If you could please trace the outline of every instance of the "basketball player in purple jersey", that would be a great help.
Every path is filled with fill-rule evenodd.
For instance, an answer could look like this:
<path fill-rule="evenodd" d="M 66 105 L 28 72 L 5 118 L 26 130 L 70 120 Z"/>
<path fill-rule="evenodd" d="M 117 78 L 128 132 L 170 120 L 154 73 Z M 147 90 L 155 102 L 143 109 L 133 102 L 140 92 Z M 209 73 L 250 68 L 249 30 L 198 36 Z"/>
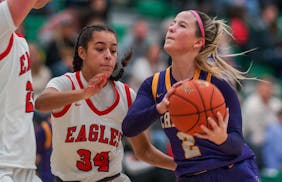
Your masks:
<path fill-rule="evenodd" d="M 107 26 L 101 25 L 92 25 L 84 28 L 80 33 L 77 40 L 73 62 L 74 73 L 69 73 L 53 79 L 48 83 L 47 87 L 37 99 L 35 105 L 38 110 L 43 111 L 52 111 L 51 122 L 52 120 L 53 137 L 52 139 L 53 149 L 51 157 L 51 168 L 52 172 L 56 177 L 56 182 L 67 181 L 91 182 L 96 181 L 128 182 L 131 180 L 127 176 L 122 173 L 123 146 L 121 140 L 122 135 L 121 125 L 122 121 L 135 97 L 135 92 L 125 84 L 117 80 L 120 78 L 123 72 L 117 64 L 117 38 L 115 32 Z M 155 165 L 166 166 L 172 159 L 162 154 L 151 145 L 148 144 L 150 155 L 143 155 L 145 160 L 146 159 Z M 144 133 L 135 138 L 146 144 L 146 138 Z M 128 55 L 123 59 L 122 64 L 126 64 L 129 60 Z M 112 74 L 116 67 L 118 74 Z"/>
<path fill-rule="evenodd" d="M 136 136 L 150 126 L 154 120 L 155 121 L 160 118 L 162 126 L 170 141 L 172 148 L 174 159 L 177 165 L 175 172 L 179 182 L 239 182 L 255 182 L 260 180 L 254 153 L 244 142 L 242 134 L 242 121 L 240 105 L 235 89 L 234 83 L 247 79 L 243 73 L 228 65 L 218 53 L 218 47 L 224 33 L 229 34 L 227 25 L 225 25 L 223 21 L 212 19 L 205 14 L 201 12 L 193 10 L 187 10 L 179 13 L 170 25 L 167 32 L 164 47 L 165 51 L 172 57 L 172 66 L 163 71 L 158 73 L 144 81 L 138 92 L 135 100 L 123 122 L 122 127 L 125 136 L 130 137 Z M 176 129 L 170 119 L 168 111 L 169 97 L 174 90 L 173 85 L 187 79 L 200 79 L 210 81 L 218 87 L 224 96 L 228 108 L 225 118 L 217 114 L 218 125 L 215 120 L 208 118 L 208 122 L 211 126 L 211 129 L 201 125 L 204 134 L 197 133 L 193 136 L 181 132 Z"/>
<path fill-rule="evenodd" d="M 36 161 L 38 169 L 38 175 L 42 180 L 44 182 L 54 182 L 54 177 L 51 172 L 50 165 L 50 158 L 52 150 L 52 129 L 50 119 L 49 117 L 45 117 L 43 121 L 42 119 L 37 125 L 35 125 L 36 145 L 37 152 L 36 155 Z"/>
<path fill-rule="evenodd" d="M 35 135 L 32 121 L 33 113 L 33 94 L 30 65 L 30 58 L 28 46 L 26 41 L 22 36 L 15 33 L 16 28 L 21 24 L 32 8 L 41 8 L 51 0 L 0 0 L 0 85 L 0 101 L 1 105 L 0 114 L 0 181 L 7 182 L 34 182 L 41 181 L 35 174 L 35 157 L 36 153 L 35 146 Z"/>

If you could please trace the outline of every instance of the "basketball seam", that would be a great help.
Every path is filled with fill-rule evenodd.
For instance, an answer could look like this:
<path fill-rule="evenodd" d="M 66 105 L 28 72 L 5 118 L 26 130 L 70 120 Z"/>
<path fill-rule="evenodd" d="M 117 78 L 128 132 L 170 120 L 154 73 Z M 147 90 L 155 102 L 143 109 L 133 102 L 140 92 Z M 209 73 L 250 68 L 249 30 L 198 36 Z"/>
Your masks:
<path fill-rule="evenodd" d="M 170 114 L 170 116 L 175 117 L 190 116 L 194 115 L 198 115 L 198 116 L 202 113 L 205 112 L 205 113 L 209 111 L 211 111 L 213 114 L 212 110 L 214 109 L 206 109 L 206 110 L 200 112 L 188 114 Z M 199 121 L 200 117 L 199 116 L 197 120 L 194 125 L 183 132 L 187 132 L 190 131 L 196 127 Z M 219 105 L 214 107 L 215 110 L 216 109 L 222 106 L 223 105 L 225 105 L 225 103 L 223 103 Z"/>
<path fill-rule="evenodd" d="M 206 107 L 207 108 L 204 101 L 202 94 L 197 84 L 196 84 L 192 82 L 192 83 L 197 90 L 197 94 L 198 93 L 201 100 L 201 102 L 203 106 L 205 114 L 205 118 L 207 118 L 207 114 L 206 109 L 207 111 Z M 208 122 L 206 119 L 206 126 L 208 126 Z M 213 87 L 212 90 L 213 92 Z M 211 96 L 212 98 L 212 95 Z"/>
<path fill-rule="evenodd" d="M 212 103 L 213 103 L 214 93 L 214 87 L 213 87 L 211 96 L 210 103 L 211 112 L 214 116 L 214 111 L 213 113 L 214 109 Z M 208 119 L 207 122 L 206 126 L 209 128 L 210 128 L 210 124 L 208 123 Z"/>
<path fill-rule="evenodd" d="M 199 116 L 199 112 L 200 113 L 198 109 L 194 103 L 189 100 L 188 100 L 184 97 L 180 95 L 179 96 L 176 92 L 174 95 L 181 98 L 182 99 L 187 102 L 192 104 L 194 107 L 195 109 L 196 107 L 197 112 L 192 114 L 193 116 L 193 114 L 197 114 Z M 199 121 L 200 117 L 199 118 L 198 116 L 197 120 L 193 126 L 186 130 L 184 131 L 186 132 L 193 129 L 195 127 L 196 127 Z M 180 116 L 178 115 L 174 115 L 170 114 L 170 116 Z"/>
<path fill-rule="evenodd" d="M 206 109 L 202 111 L 199 111 L 189 114 L 184 113 L 186 114 L 170 114 L 170 116 L 177 116 L 175 117 L 180 116 L 189 116 L 197 114 L 200 114 L 204 112 L 212 111 L 213 109 Z M 214 105 L 214 110 L 220 107 L 226 103 L 221 103 L 223 104 L 220 104 L 216 106 L 215 107 Z"/>

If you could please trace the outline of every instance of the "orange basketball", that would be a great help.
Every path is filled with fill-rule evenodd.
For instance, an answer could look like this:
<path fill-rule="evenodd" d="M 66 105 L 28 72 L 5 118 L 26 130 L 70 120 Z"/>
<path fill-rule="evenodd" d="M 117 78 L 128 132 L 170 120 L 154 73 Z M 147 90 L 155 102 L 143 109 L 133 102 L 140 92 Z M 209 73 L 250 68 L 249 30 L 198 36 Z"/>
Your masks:
<path fill-rule="evenodd" d="M 168 110 L 170 114 L 170 118 L 173 123 L 177 129 L 181 131 L 191 135 L 197 132 L 199 133 L 203 133 L 202 128 L 201 130 L 200 125 L 206 125 L 208 128 L 209 126 L 207 119 L 208 117 L 212 117 L 217 121 L 216 113 L 220 112 L 224 118 L 226 111 L 226 107 L 225 100 L 221 92 L 216 86 L 209 82 L 201 80 L 187 80 L 177 87 L 174 93 L 170 96 L 169 101 L 169 106 Z"/>

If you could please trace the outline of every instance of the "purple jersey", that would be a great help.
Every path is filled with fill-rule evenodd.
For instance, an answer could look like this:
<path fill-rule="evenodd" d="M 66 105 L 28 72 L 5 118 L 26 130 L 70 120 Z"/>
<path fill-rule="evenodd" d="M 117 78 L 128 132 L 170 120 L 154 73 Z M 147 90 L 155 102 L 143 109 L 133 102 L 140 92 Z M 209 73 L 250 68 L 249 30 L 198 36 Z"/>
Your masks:
<path fill-rule="evenodd" d="M 48 121 L 42 121 L 36 128 L 36 141 L 37 151 L 37 155 L 40 155 L 40 160 L 38 165 L 38 169 L 39 175 L 41 178 L 43 182 L 52 182 L 54 181 L 54 177 L 51 172 L 50 162 L 50 158 L 52 150 L 52 146 L 51 142 L 52 138 L 52 130 L 51 123 Z"/>
<path fill-rule="evenodd" d="M 244 143 L 242 133 L 242 121 L 240 104 L 235 90 L 226 82 L 210 76 L 207 72 L 200 71 L 195 79 L 210 80 L 215 85 L 216 85 L 223 95 L 230 113 L 228 128 L 228 138 L 223 144 L 217 145 L 207 140 L 202 139 L 183 133 L 176 129 L 170 119 L 168 111 L 162 115 L 157 112 L 155 102 L 160 103 L 167 91 L 173 84 L 177 82 L 172 76 L 170 67 L 168 69 L 159 73 L 156 90 L 156 95 L 152 91 L 153 77 L 150 77 L 144 81 L 138 92 L 136 99 L 124 120 L 122 127 L 124 135 L 130 137 L 135 136 L 147 128 L 159 117 L 160 117 L 162 127 L 169 139 L 171 144 L 175 162 L 177 163 L 176 175 L 180 176 L 184 174 L 190 174 L 205 170 L 211 170 L 241 161 L 248 158 L 253 158 L 254 154 L 248 146 Z M 154 99 L 154 95 L 155 95 L 156 101 Z"/>

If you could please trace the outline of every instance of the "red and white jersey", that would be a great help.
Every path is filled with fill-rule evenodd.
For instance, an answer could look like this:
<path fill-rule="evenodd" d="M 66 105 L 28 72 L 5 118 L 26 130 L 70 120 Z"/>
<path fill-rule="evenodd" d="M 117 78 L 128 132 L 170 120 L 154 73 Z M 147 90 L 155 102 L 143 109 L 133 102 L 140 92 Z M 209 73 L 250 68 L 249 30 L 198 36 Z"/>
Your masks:
<path fill-rule="evenodd" d="M 122 136 L 121 124 L 135 96 L 135 92 L 125 84 L 118 81 L 108 81 L 107 85 L 97 94 L 88 99 L 71 104 L 53 112 L 51 117 L 53 130 L 53 150 L 51 158 L 51 163 L 52 173 L 57 176 L 66 181 L 71 180 L 87 182 L 90 181 L 97 181 L 106 177 L 112 176 L 122 171 L 123 147 L 121 140 Z M 79 89 L 87 87 L 87 83 L 80 71 L 73 73 L 68 73 L 62 76 L 53 79 L 48 83 L 47 87 L 51 87 L 55 88 L 59 91 L 63 91 Z"/>
<path fill-rule="evenodd" d="M 0 3 L 0 79 L 0 101 L 1 105 L 0 114 L 0 168 L 3 166 L 11 167 L 28 168 L 35 169 L 35 138 L 34 129 L 32 121 L 33 113 L 33 91 L 31 81 L 30 59 L 28 46 L 25 39 L 14 32 L 16 28 L 13 21 L 6 1 Z"/>

